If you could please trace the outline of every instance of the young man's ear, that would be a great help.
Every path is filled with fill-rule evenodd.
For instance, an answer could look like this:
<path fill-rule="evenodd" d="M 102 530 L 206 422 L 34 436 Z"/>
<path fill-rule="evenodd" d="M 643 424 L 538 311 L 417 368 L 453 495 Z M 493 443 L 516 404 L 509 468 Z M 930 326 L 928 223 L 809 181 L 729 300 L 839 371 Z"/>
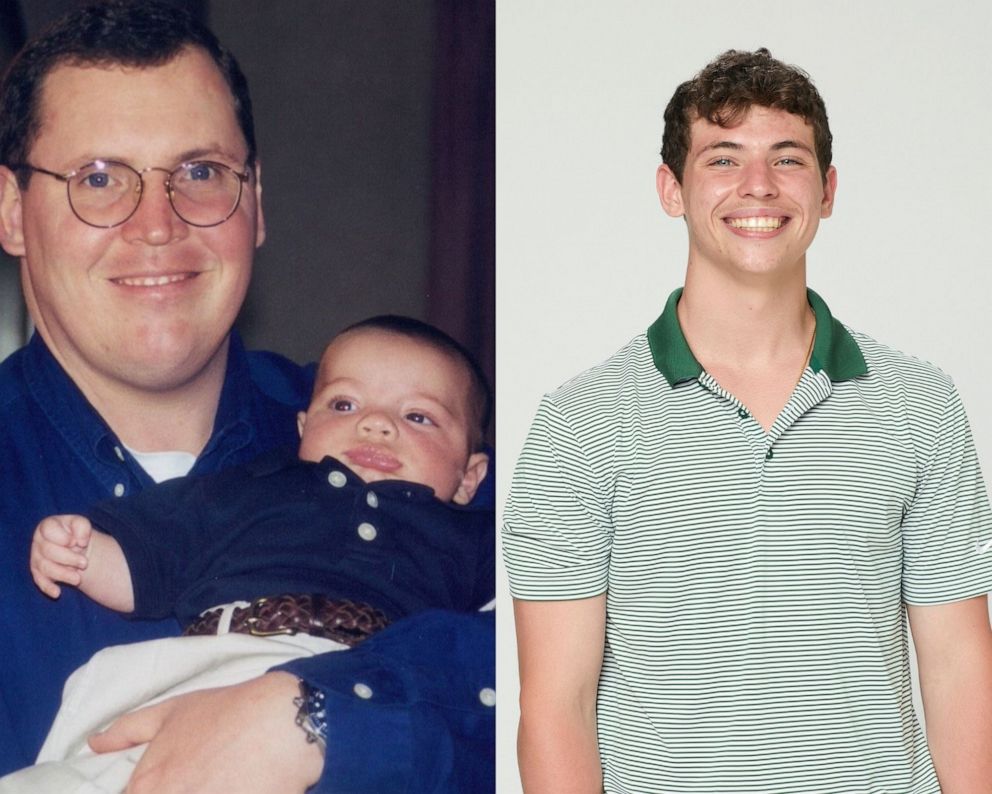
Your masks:
<path fill-rule="evenodd" d="M 21 192 L 15 173 L 5 166 L 0 166 L 0 244 L 9 255 L 16 257 L 21 257 L 25 254 L 24 242 Z"/>
<path fill-rule="evenodd" d="M 485 477 L 488 470 L 489 457 L 485 452 L 477 452 L 470 455 L 462 480 L 452 500 L 455 504 L 466 505 L 471 501 L 477 491 L 479 486 Z"/>
<path fill-rule="evenodd" d="M 826 175 L 824 182 L 824 195 L 821 204 L 821 218 L 829 218 L 832 212 L 837 186 L 837 172 L 835 167 L 831 165 L 828 169 Z"/>
<path fill-rule="evenodd" d="M 684 215 L 684 208 L 681 185 L 668 165 L 662 164 L 656 171 L 656 189 L 661 204 L 665 212 L 672 217 L 680 217 Z"/>
<path fill-rule="evenodd" d="M 305 427 L 307 415 L 305 411 L 299 411 L 297 415 L 297 420 L 298 434 L 302 439 L 303 432 Z"/>

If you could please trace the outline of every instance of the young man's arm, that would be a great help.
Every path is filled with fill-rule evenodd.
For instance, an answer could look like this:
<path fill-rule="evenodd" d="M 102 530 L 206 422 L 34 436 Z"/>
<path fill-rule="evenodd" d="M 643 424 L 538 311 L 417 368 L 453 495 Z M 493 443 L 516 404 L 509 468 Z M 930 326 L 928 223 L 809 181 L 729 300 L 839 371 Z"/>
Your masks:
<path fill-rule="evenodd" d="M 987 596 L 934 606 L 909 606 L 908 611 L 918 662 L 928 742 L 943 794 L 992 794 L 992 634 Z"/>
<path fill-rule="evenodd" d="M 32 575 L 39 590 L 56 599 L 60 594 L 59 582 L 76 586 L 88 596 L 102 605 L 119 612 L 132 612 L 134 608 L 134 596 L 129 567 L 119 544 L 114 538 L 94 528 L 87 518 L 77 515 L 56 515 L 42 520 L 36 528 L 32 543 L 30 563 Z"/>
<path fill-rule="evenodd" d="M 591 598 L 568 601 L 514 601 L 521 689 L 520 702 L 521 715 L 518 738 L 518 754 L 521 777 L 525 792 L 537 794 L 599 794 L 603 786 L 596 726 L 596 699 L 605 641 L 606 594 Z"/>

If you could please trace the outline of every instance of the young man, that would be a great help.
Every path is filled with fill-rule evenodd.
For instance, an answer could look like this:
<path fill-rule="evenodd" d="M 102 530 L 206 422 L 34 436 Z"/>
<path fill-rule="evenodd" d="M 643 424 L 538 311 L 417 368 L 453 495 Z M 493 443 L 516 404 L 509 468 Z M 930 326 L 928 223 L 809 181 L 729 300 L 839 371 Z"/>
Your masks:
<path fill-rule="evenodd" d="M 725 53 L 677 90 L 666 111 L 658 194 L 667 214 L 685 219 L 690 251 L 684 288 L 674 291 L 658 321 L 609 360 L 566 384 L 543 401 L 519 462 L 505 513 L 504 546 L 515 604 L 521 679 L 520 768 L 527 792 L 914 792 L 989 792 L 992 786 L 992 645 L 985 594 L 992 589 L 992 516 L 963 410 L 950 380 L 937 370 L 844 327 L 805 283 L 805 255 L 821 220 L 832 212 L 837 183 L 824 104 L 806 75 L 761 51 Z M 924 738 L 913 712 L 903 609 L 913 626 L 928 730 Z"/>
<path fill-rule="evenodd" d="M 19 260 L 25 297 L 38 333 L 0 367 L 0 457 L 4 473 L 0 496 L 0 623 L 13 638 L 0 658 L 0 772 L 31 764 L 58 705 L 62 684 L 72 670 L 104 646 L 178 633 L 176 621 L 132 623 L 70 592 L 56 605 L 35 591 L 24 569 L 32 528 L 46 515 L 82 511 L 96 501 L 138 492 L 156 479 L 221 470 L 295 439 L 295 412 L 307 403 L 309 375 L 280 357 L 246 353 L 231 329 L 249 282 L 253 252 L 265 238 L 250 100 L 245 79 L 232 55 L 188 15 L 165 2 L 110 2 L 75 11 L 26 47 L 8 71 L 0 96 L 0 243 Z M 234 687 L 190 695 L 129 716 L 103 737 L 98 750 L 152 740 L 131 785 L 131 791 L 301 792 L 323 774 L 319 790 L 386 790 L 399 782 L 457 790 L 459 779 L 493 767 L 491 708 L 479 702 L 478 691 L 493 685 L 491 619 L 442 615 L 397 622 L 351 654 L 326 654 Z M 326 763 L 294 724 L 299 675 L 331 700 Z M 456 751 L 441 758 L 432 748 L 449 737 Z M 355 697 L 358 682 L 382 697 Z"/>

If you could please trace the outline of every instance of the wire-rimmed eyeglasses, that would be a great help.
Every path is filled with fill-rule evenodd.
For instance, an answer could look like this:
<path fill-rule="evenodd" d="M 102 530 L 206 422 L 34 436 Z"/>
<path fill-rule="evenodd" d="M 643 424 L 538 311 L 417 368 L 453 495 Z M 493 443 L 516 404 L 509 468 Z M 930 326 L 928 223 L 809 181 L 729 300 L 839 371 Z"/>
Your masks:
<path fill-rule="evenodd" d="M 88 225 L 100 228 L 112 228 L 123 224 L 137 211 L 145 187 L 143 175 L 151 171 L 160 171 L 166 174 L 164 186 L 172 208 L 178 217 L 188 224 L 199 227 L 209 227 L 221 224 L 233 215 L 240 203 L 244 185 L 250 177 L 251 171 L 248 167 L 242 174 L 223 164 L 206 160 L 183 163 L 171 170 L 160 167 L 148 167 L 140 171 L 125 163 L 112 160 L 96 160 L 64 175 L 25 163 L 16 167 L 51 176 L 66 183 L 69 206 L 78 219 Z"/>

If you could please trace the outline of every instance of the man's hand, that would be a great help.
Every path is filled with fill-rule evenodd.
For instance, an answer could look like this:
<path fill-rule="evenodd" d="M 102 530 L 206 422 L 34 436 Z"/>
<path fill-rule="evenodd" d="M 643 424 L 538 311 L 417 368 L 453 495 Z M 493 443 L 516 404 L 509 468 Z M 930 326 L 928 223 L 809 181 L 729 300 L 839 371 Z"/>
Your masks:
<path fill-rule="evenodd" d="M 297 709 L 292 700 L 300 694 L 297 679 L 288 673 L 274 672 L 241 684 L 185 694 L 122 716 L 105 731 L 89 738 L 91 748 L 98 753 L 123 749 L 140 743 L 150 743 L 126 790 L 127 794 L 180 794 L 194 791 L 198 794 L 302 794 L 319 779 L 324 760 L 317 746 L 307 742 L 305 734 L 294 722 Z"/>
<path fill-rule="evenodd" d="M 92 532 L 92 526 L 87 518 L 76 515 L 60 515 L 46 518 L 38 524 L 33 537 L 30 558 L 30 567 L 33 579 L 41 591 L 52 598 L 58 598 L 61 592 L 57 582 L 78 586 L 82 580 L 82 572 L 88 565 L 87 550 Z"/>

